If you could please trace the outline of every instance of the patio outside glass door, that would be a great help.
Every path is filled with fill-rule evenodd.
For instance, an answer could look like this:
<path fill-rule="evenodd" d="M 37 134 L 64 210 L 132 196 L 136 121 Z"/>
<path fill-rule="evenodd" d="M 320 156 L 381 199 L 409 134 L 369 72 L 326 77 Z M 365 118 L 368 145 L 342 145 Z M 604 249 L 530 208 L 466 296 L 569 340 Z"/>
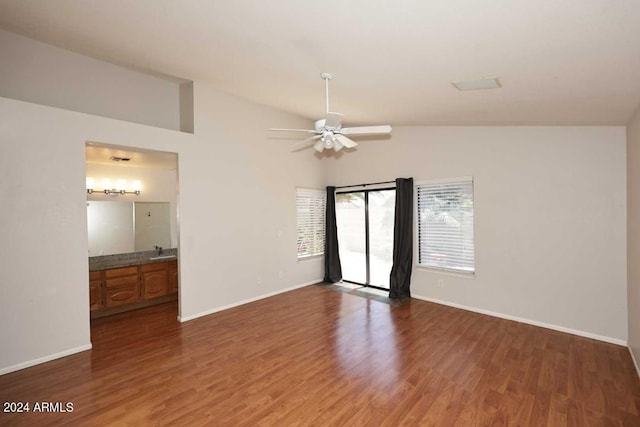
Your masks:
<path fill-rule="evenodd" d="M 395 189 L 373 190 L 345 192 L 336 194 L 336 215 L 340 258 L 341 262 L 344 281 L 384 289 L 389 289 L 389 276 L 392 264 L 394 216 L 395 208 Z"/>

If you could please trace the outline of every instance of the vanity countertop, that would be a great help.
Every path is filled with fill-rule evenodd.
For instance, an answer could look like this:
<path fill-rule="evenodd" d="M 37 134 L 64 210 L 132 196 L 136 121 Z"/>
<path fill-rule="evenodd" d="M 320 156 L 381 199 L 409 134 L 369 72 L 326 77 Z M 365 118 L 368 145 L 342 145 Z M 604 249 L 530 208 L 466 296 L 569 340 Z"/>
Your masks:
<path fill-rule="evenodd" d="M 169 249 L 164 249 L 160 256 L 157 251 L 147 251 L 131 253 L 109 255 L 89 257 L 89 271 L 98 271 L 116 268 L 138 265 L 169 261 L 177 258 L 177 248 L 173 248 Z"/>

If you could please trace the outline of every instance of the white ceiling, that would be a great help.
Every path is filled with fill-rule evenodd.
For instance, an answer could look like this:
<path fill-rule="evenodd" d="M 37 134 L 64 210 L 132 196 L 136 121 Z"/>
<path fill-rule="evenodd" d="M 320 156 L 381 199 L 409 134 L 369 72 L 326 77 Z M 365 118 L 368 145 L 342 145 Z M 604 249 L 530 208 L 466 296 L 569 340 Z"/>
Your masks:
<path fill-rule="evenodd" d="M 158 169 L 175 170 L 177 167 L 177 154 L 173 153 L 140 149 L 132 149 L 98 143 L 88 142 L 86 146 L 86 162 L 92 164 L 102 164 L 111 166 Z M 112 156 L 130 158 L 130 161 L 117 161 L 110 160 Z"/>
<path fill-rule="evenodd" d="M 120 0 L 98 1 L 74 0 L 0 0 L 0 27 L 65 48 L 130 67 L 187 79 L 208 81 L 222 90 L 316 120 L 324 115 L 324 89 L 319 74 L 324 71 L 333 73 L 331 109 L 345 114 L 346 124 L 437 125 L 554 125 L 625 125 L 640 103 L 640 0 L 325 0 L 321 1 L 279 0 Z M 450 82 L 498 76 L 503 88 L 489 91 L 458 92 Z"/>

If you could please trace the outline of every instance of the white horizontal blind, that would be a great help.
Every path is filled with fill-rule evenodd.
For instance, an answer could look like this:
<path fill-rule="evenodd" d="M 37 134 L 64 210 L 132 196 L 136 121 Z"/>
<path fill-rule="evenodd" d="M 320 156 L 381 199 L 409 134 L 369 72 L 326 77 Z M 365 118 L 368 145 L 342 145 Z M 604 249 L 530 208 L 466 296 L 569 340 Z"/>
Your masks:
<path fill-rule="evenodd" d="M 325 240 L 325 222 L 326 192 L 322 190 L 296 188 L 296 195 L 297 221 L 297 254 L 298 258 L 324 254 Z"/>
<path fill-rule="evenodd" d="M 458 181 L 452 181 L 444 183 L 416 184 L 418 215 L 418 246 L 419 250 L 418 263 L 421 266 L 444 269 L 467 273 L 474 273 L 473 188 L 473 181 L 469 177 Z"/>

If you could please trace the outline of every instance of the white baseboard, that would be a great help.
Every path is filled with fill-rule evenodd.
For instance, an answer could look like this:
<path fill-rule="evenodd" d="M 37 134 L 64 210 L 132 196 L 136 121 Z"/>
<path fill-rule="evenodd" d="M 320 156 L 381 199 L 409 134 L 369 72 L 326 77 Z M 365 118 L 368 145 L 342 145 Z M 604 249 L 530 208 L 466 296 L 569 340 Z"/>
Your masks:
<path fill-rule="evenodd" d="M 323 281 L 323 279 L 318 279 L 312 281 L 279 290 L 248 299 L 244 300 L 238 302 L 204 311 L 193 315 L 185 316 L 178 316 L 178 320 L 181 322 L 185 322 L 201 317 L 221 311 L 225 310 L 256 301 L 290 291 L 311 285 L 319 283 Z"/>
<path fill-rule="evenodd" d="M 636 371 L 639 377 L 640 377 L 640 366 L 631 348 L 632 347 L 628 347 L 631 357 L 636 369 Z"/>
<path fill-rule="evenodd" d="M 615 344 L 623 346 L 627 346 L 627 341 L 615 338 L 600 335 L 556 325 L 504 314 L 478 308 L 436 299 L 417 295 L 412 293 L 411 297 L 422 300 L 461 309 L 504 319 L 532 325 L 571 334 L 609 343 Z"/>
<path fill-rule="evenodd" d="M 70 349 L 64 351 L 28 361 L 4 368 L 0 368 L 0 375 L 6 374 L 50 361 L 67 356 L 84 351 L 90 350 L 92 346 L 90 342 L 89 344 Z"/>

